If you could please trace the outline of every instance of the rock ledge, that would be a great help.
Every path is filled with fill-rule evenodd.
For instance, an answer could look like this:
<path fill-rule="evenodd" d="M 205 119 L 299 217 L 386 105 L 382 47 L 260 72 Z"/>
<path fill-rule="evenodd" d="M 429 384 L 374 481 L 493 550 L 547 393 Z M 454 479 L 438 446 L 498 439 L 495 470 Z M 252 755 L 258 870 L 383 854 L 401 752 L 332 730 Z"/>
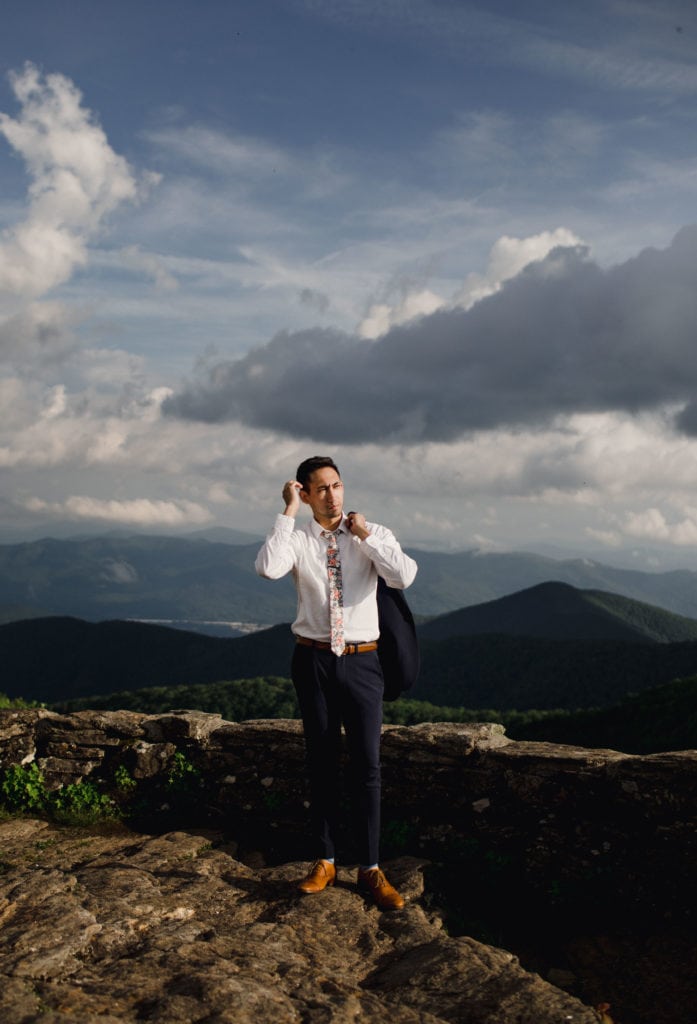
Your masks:
<path fill-rule="evenodd" d="M 221 837 L 181 831 L 150 838 L 121 830 L 111 835 L 73 833 L 40 821 L 26 820 L 0 823 L 0 845 L 5 869 L 0 878 L 1 953 L 0 958 L 0 1015 L 4 1024 L 155 1021 L 218 1024 L 393 1024 L 455 1024 L 558 1024 L 597 1024 L 597 1014 L 576 999 L 523 969 L 513 955 L 469 939 L 448 937 L 437 917 L 429 916 L 418 903 L 423 883 L 419 860 L 404 857 L 389 865 L 390 875 L 409 900 L 403 911 L 382 915 L 355 892 L 355 873 L 342 868 L 337 886 L 315 898 L 297 895 L 292 883 L 305 870 L 305 863 L 252 869 L 215 844 Z"/>

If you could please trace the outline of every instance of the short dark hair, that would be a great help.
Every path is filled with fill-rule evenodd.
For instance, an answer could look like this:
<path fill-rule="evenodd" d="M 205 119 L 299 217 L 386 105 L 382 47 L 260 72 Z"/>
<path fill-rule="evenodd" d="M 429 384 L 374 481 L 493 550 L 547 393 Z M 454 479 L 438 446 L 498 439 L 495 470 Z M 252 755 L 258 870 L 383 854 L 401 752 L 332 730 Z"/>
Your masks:
<path fill-rule="evenodd" d="M 317 456 L 313 456 L 303 461 L 299 466 L 296 473 L 296 479 L 301 485 L 303 490 L 307 490 L 307 486 L 313 473 L 322 468 L 330 468 L 335 470 L 338 476 L 340 476 L 338 468 L 331 457 Z"/>

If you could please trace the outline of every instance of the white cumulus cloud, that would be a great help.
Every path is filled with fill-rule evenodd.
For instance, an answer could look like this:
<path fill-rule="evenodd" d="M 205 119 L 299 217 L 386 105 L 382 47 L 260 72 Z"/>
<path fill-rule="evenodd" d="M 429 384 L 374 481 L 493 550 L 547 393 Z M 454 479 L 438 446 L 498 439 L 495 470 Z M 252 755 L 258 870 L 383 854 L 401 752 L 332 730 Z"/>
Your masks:
<path fill-rule="evenodd" d="M 358 332 L 361 337 L 368 339 L 375 339 L 388 332 L 392 327 L 432 313 L 444 305 L 444 300 L 438 295 L 429 289 L 422 289 L 417 291 L 407 293 L 399 303 L 394 306 L 384 303 L 373 304 L 366 316 L 359 326 Z"/>
<path fill-rule="evenodd" d="M 42 75 L 34 65 L 28 63 L 21 72 L 10 74 L 11 85 L 21 108 L 16 119 L 0 112 L 0 133 L 25 163 L 31 179 L 26 216 L 18 224 L 5 228 L 0 237 L 0 291 L 16 295 L 37 296 L 66 281 L 87 260 L 87 245 L 105 217 L 121 203 L 138 197 L 138 184 L 126 160 L 112 149 L 103 130 L 88 109 L 83 106 L 81 93 L 69 79 L 60 74 Z"/>
<path fill-rule="evenodd" d="M 427 287 L 401 287 L 400 299 L 392 303 L 386 301 L 373 303 L 357 328 L 357 333 L 360 337 L 374 340 L 388 333 L 392 328 L 432 314 L 441 309 L 456 308 L 467 310 L 482 299 L 499 291 L 505 282 L 514 278 L 529 264 L 543 260 L 556 248 L 574 247 L 583 243 L 570 229 L 561 227 L 522 238 L 504 235 L 498 239 L 491 249 L 485 273 L 470 273 L 452 299 L 448 301 Z"/>
<path fill-rule="evenodd" d="M 624 531 L 629 537 L 661 543 L 667 543 L 678 546 L 690 546 L 697 545 L 697 510 L 693 509 L 691 514 L 677 521 L 670 521 L 660 509 L 653 507 L 637 513 L 627 513 Z"/>
<path fill-rule="evenodd" d="M 484 274 L 473 273 L 468 275 L 461 289 L 454 299 L 454 304 L 463 308 L 468 309 L 481 299 L 499 291 L 504 282 L 516 277 L 528 264 L 544 259 L 553 249 L 561 247 L 572 247 L 582 244 L 581 240 L 568 228 L 560 227 L 552 231 L 545 231 L 535 235 L 523 238 L 503 236 L 492 246 L 488 267 Z"/>
<path fill-rule="evenodd" d="M 25 501 L 25 506 L 28 511 L 79 520 L 93 520 L 141 526 L 176 526 L 200 524 L 210 521 L 211 516 L 207 509 L 198 503 L 185 500 L 156 500 L 144 498 L 122 500 L 110 499 L 99 499 L 87 496 L 74 495 L 61 502 L 49 502 L 36 498 L 30 498 Z"/>

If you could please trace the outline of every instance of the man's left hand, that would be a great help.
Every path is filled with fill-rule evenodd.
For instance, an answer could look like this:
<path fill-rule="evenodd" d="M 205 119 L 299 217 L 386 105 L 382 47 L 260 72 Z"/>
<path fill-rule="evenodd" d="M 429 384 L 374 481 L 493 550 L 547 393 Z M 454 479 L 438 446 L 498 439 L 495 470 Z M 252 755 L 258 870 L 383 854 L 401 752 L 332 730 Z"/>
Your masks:
<path fill-rule="evenodd" d="M 356 512 L 349 512 L 347 515 L 347 523 L 350 533 L 363 540 L 370 535 L 370 531 L 366 527 L 366 521 L 363 514 Z"/>

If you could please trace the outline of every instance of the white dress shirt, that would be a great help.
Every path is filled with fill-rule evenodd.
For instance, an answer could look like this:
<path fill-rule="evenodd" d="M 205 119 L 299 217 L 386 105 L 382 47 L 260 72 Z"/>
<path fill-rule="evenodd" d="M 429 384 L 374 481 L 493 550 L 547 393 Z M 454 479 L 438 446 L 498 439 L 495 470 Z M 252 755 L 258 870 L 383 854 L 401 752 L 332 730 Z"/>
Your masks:
<path fill-rule="evenodd" d="M 402 589 L 410 585 L 418 571 L 415 561 L 405 554 L 391 531 L 377 524 L 365 523 L 370 535 L 362 540 L 350 533 L 344 516 L 337 532 L 343 584 L 344 631 L 346 644 L 377 641 L 379 632 L 376 590 L 378 574 L 389 586 Z M 295 518 L 278 514 L 272 531 L 257 555 L 254 568 L 261 577 L 277 579 L 292 571 L 298 594 L 297 614 L 291 628 L 295 634 L 312 640 L 329 641 L 329 583 L 327 571 L 327 539 L 322 536 L 323 528 L 315 519 L 297 528 Z"/>

